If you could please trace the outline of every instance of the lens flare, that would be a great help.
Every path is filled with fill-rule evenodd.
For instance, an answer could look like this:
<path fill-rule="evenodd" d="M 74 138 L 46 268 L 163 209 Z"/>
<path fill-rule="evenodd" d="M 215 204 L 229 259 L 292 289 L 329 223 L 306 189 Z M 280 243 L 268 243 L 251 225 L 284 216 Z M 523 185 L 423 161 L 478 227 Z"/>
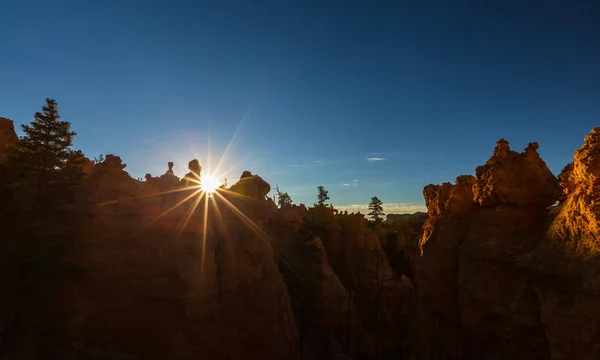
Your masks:
<path fill-rule="evenodd" d="M 203 175 L 201 179 L 201 190 L 202 190 L 207 193 L 210 194 L 214 193 L 219 187 L 219 181 L 215 176 L 209 175 Z"/>

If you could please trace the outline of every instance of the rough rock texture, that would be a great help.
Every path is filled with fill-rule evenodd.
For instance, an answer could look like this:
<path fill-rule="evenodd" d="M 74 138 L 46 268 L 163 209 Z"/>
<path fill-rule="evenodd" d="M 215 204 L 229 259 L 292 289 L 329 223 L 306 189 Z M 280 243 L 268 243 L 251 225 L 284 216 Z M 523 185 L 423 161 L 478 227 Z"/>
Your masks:
<path fill-rule="evenodd" d="M 595 128 L 590 135 L 586 136 L 584 144 L 575 154 L 573 163 L 568 165 L 562 172 L 559 177 L 564 190 L 563 202 L 556 211 L 557 216 L 550 227 L 548 236 L 557 243 L 570 242 L 569 247 L 587 255 L 595 255 L 600 254 L 600 128 Z"/>
<path fill-rule="evenodd" d="M 338 277 L 332 270 L 321 240 L 302 224 L 303 217 L 308 210 L 303 206 L 286 206 L 273 211 L 270 223 L 270 235 L 273 240 L 277 258 L 290 294 L 299 333 L 302 359 L 312 359 L 329 358 L 343 353 L 355 355 L 363 348 L 369 345 L 365 335 L 365 331 L 357 312 L 350 292 L 343 286 Z"/>
<path fill-rule="evenodd" d="M 13 121 L 5 118 L 0 117 L 0 162 L 2 162 L 6 156 L 8 152 L 8 147 L 9 147 L 17 142 L 18 138 L 17 134 L 16 134 Z"/>
<path fill-rule="evenodd" d="M 370 229 L 366 220 L 362 214 L 337 215 L 331 207 L 317 206 L 308 210 L 305 219 L 307 224 L 321 239 L 326 250 L 331 266 L 346 289 L 351 290 L 357 310 L 367 333 L 371 337 L 374 348 L 365 348 L 366 352 L 384 359 L 393 359 L 406 353 L 408 334 L 408 315 L 412 285 L 406 277 L 396 277 L 381 246 L 376 232 Z"/>
<path fill-rule="evenodd" d="M 457 178 L 456 186 L 446 182 L 441 186 L 429 185 L 423 190 L 429 218 L 425 221 L 423 239 L 420 245 L 423 256 L 416 262 L 416 301 L 418 305 L 413 308 L 411 321 L 413 342 L 413 351 L 417 353 L 420 359 L 429 359 L 462 358 L 464 354 L 463 343 L 463 332 L 460 326 L 460 309 L 457 301 L 458 287 L 458 259 L 456 250 L 460 244 L 467 225 L 464 218 L 475 206 L 472 190 L 474 178 L 470 176 Z"/>
<path fill-rule="evenodd" d="M 583 146 L 575 152 L 574 163 L 567 165 L 559 177 L 563 190 L 562 202 L 551 212 L 554 217 L 547 230 L 545 239 L 535 252 L 521 258 L 526 269 L 534 272 L 536 276 L 535 288 L 540 300 L 541 316 L 553 360 L 579 359 L 588 360 L 600 358 L 600 128 L 596 128 L 586 137 Z"/>
<path fill-rule="evenodd" d="M 54 290 L 53 302 L 49 302 L 42 335 L 34 340 L 21 341 L 8 352 L 0 352 L 7 359 L 55 359 L 68 360 L 101 359 L 299 359 L 298 336 L 287 290 L 274 259 L 272 247 L 265 235 L 263 213 L 266 202 L 249 201 L 243 197 L 225 193 L 220 196 L 206 197 L 198 204 L 192 190 L 174 192 L 163 204 L 148 185 L 131 178 L 124 170 L 125 166 L 117 156 L 108 155 L 104 162 L 96 165 L 93 173 L 81 188 L 79 196 L 89 201 L 89 207 L 67 260 L 76 271 Z M 10 329 L 12 325 L 0 319 L 0 330 Z M 24 330 L 18 334 L 26 334 L 29 324 L 19 324 Z M 204 200 L 210 204 L 205 211 Z M 183 205 L 174 206 L 187 198 Z"/>
<path fill-rule="evenodd" d="M 480 166 L 476 170 L 477 181 L 474 188 L 475 200 L 482 206 L 510 205 L 518 207 L 529 207 L 550 206 L 556 201 L 561 192 L 560 187 L 555 177 L 540 157 L 537 151 L 539 145 L 535 143 L 530 143 L 522 154 L 510 150 L 508 141 L 501 139 L 497 144 L 493 155 L 484 166 Z"/>
<path fill-rule="evenodd" d="M 485 165 L 477 168 L 476 177 L 464 176 L 457 178 L 456 185 L 446 183 L 441 186 L 430 185 L 423 189 L 429 216 L 424 226 L 424 233 L 421 245 L 423 255 L 417 263 L 417 297 L 413 314 L 413 343 L 419 359 L 548 359 L 550 355 L 540 316 L 540 301 L 532 275 L 516 266 L 516 259 L 529 253 L 539 244 L 547 218 L 547 207 L 555 202 L 561 193 L 558 182 L 536 152 L 537 144 L 531 143 L 522 155 L 511 151 L 506 140 L 499 140 L 492 156 Z"/>
<path fill-rule="evenodd" d="M 420 241 L 423 235 L 423 226 L 428 216 L 427 213 L 418 212 L 413 214 L 404 214 L 400 217 L 394 217 L 392 223 L 386 224 L 386 233 L 380 240 L 382 247 L 386 254 L 388 260 L 397 277 L 403 275 L 412 280 L 415 274 L 415 261 L 417 261 L 420 255 Z M 388 214 L 388 223 L 390 218 Z"/>

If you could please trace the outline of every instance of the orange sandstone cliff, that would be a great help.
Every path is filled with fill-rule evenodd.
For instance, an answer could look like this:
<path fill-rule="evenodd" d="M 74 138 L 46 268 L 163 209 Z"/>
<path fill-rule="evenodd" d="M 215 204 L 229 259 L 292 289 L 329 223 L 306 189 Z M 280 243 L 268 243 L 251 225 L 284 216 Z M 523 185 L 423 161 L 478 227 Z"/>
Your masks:
<path fill-rule="evenodd" d="M 600 306 L 598 301 L 599 265 L 597 254 L 599 237 L 598 178 L 600 171 L 600 133 L 595 129 L 575 155 L 575 162 L 567 166 L 557 180 L 537 153 L 538 143 L 531 143 L 522 154 L 510 150 L 508 142 L 502 139 L 485 165 L 477 168 L 475 177 L 467 175 L 458 177 L 455 184 L 429 185 L 423 189 L 429 216 L 425 223 L 420 256 L 416 265 L 416 298 L 413 304 L 411 323 L 413 351 L 419 359 L 600 359 Z M 551 206 L 561 199 L 556 209 Z"/>

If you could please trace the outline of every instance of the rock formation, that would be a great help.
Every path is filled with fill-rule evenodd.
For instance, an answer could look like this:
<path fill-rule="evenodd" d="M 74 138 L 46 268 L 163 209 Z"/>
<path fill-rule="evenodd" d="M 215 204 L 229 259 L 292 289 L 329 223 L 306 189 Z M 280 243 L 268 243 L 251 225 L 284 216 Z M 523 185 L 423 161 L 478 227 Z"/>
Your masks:
<path fill-rule="evenodd" d="M 476 170 L 477 181 L 474 188 L 475 200 L 483 206 L 510 205 L 523 208 L 529 207 L 550 206 L 556 201 L 561 192 L 560 187 L 555 177 L 548 168 L 537 152 L 538 143 L 530 143 L 522 154 L 510 150 L 508 141 L 501 139 L 497 144 L 493 155 L 484 166 L 480 166 Z"/>
<path fill-rule="evenodd" d="M 552 220 L 547 228 L 544 239 L 534 253 L 522 256 L 520 264 L 535 275 L 535 289 L 540 301 L 540 314 L 552 358 L 561 360 L 576 359 L 590 360 L 600 358 L 600 249 L 600 128 L 595 128 L 585 139 L 583 146 L 575 153 L 574 162 L 566 166 L 559 177 L 563 191 L 560 204 L 551 211 Z"/>
<path fill-rule="evenodd" d="M 245 171 L 237 183 L 210 196 L 200 194 L 195 186 L 203 169 L 197 159 L 189 162 L 189 173 L 180 181 L 174 174 L 172 161 L 164 175 L 139 181 L 130 177 L 119 157 L 111 155 L 96 165 L 82 155 L 66 168 L 84 171 L 84 183 L 74 182 L 57 196 L 46 190 L 28 197 L 27 186 L 16 187 L 0 197 L 9 206 L 0 209 L 0 221 L 5 226 L 0 234 L 0 358 L 5 359 L 235 359 L 285 359 L 346 358 L 438 360 L 505 359 L 545 360 L 600 359 L 600 128 L 595 128 L 557 179 L 537 153 L 538 143 L 530 143 L 522 154 L 511 150 L 507 141 L 501 138 L 487 164 L 477 167 L 474 175 L 457 176 L 455 184 L 427 185 L 423 191 L 428 213 L 387 217 L 386 224 L 370 224 L 362 214 L 337 213 L 331 206 L 288 206 L 278 209 L 267 196 L 271 186 L 259 176 Z M 18 141 L 11 121 L 0 117 L 0 162 L 6 154 L 6 146 Z M 24 199 L 37 206 L 12 206 Z M 10 164 L 3 163 L 0 169 L 6 175 Z"/>
<path fill-rule="evenodd" d="M 408 336 L 408 315 L 412 285 L 406 277 L 397 277 L 390 265 L 380 243 L 377 233 L 368 227 L 368 223 L 362 214 L 335 214 L 334 209 L 326 206 L 316 206 L 308 211 L 305 217 L 306 224 L 322 241 L 332 268 L 346 289 L 351 291 L 360 318 L 370 339 L 371 346 L 365 345 L 365 350 L 371 355 L 382 359 L 395 358 L 407 352 L 407 345 L 404 341 Z"/>
<path fill-rule="evenodd" d="M 254 175 L 249 171 L 244 171 L 237 183 L 231 186 L 230 190 L 251 198 L 259 200 L 264 200 L 266 196 L 271 190 L 270 185 L 259 176 L 258 175 Z"/>
<path fill-rule="evenodd" d="M 595 325 L 600 316 L 597 300 L 598 269 L 594 250 L 598 239 L 597 176 L 600 172 L 600 165 L 596 160 L 600 143 L 598 131 L 593 131 L 575 157 L 574 163 L 566 167 L 559 179 L 555 178 L 537 153 L 537 143 L 531 143 L 522 154 L 509 150 L 508 141 L 500 140 L 487 164 L 476 169 L 476 177 L 464 176 L 457 178 L 456 184 L 429 185 L 423 189 L 429 216 L 425 224 L 421 243 L 422 255 L 416 263 L 416 282 L 417 293 L 412 314 L 412 343 L 418 359 L 572 359 L 596 359 L 599 355 L 600 333 Z M 560 198 L 562 203 L 550 213 L 549 207 Z"/>
<path fill-rule="evenodd" d="M 181 180 L 174 174 L 173 169 L 174 163 L 169 161 L 168 166 L 168 170 L 162 175 L 158 177 L 154 177 L 150 174 L 145 174 L 145 183 L 150 186 L 154 187 L 154 188 L 163 192 L 167 191 L 176 187 L 181 181 L 185 184 L 185 180 Z M 189 163 L 191 167 L 193 162 L 193 167 L 200 167 L 199 163 L 196 164 L 197 160 Z M 190 173 L 185 176 L 194 176 L 194 180 L 197 177 Z"/>
<path fill-rule="evenodd" d="M 17 134 L 16 134 L 13 121 L 5 118 L 0 117 L 0 164 L 7 155 L 9 147 L 17 142 L 18 138 Z"/>
<path fill-rule="evenodd" d="M 174 174 L 173 169 L 174 163 L 169 161 L 168 166 L 168 170 L 163 175 L 159 177 L 159 184 L 161 188 L 162 189 L 167 190 L 165 189 L 170 189 L 176 186 L 179 182 L 180 181 L 178 177 Z"/>
<path fill-rule="evenodd" d="M 338 277 L 331 268 L 324 248 L 320 239 L 313 234 L 303 223 L 303 217 L 308 210 L 303 206 L 286 206 L 273 211 L 269 227 L 279 265 L 284 276 L 290 296 L 299 333 L 302 359 L 332 358 L 334 354 L 357 354 L 365 347 L 369 346 L 362 323 L 357 313 L 351 293 L 343 286 Z"/>
<path fill-rule="evenodd" d="M 386 223 L 385 234 L 380 239 L 381 244 L 389 262 L 397 277 L 403 275 L 412 280 L 415 274 L 415 263 L 420 255 L 420 241 L 423 235 L 423 225 L 427 218 L 427 213 L 418 212 L 414 214 L 402 214 L 399 216 L 388 217 Z"/>
<path fill-rule="evenodd" d="M 165 203 L 159 201 L 155 191 L 128 175 L 120 157 L 107 155 L 105 161 L 95 165 L 93 172 L 80 188 L 78 196 L 87 203 L 80 225 L 71 229 L 78 240 L 70 244 L 65 254 L 70 273 L 60 284 L 52 287 L 43 307 L 29 316 L 8 317 L 0 310 L 0 357 L 8 359 L 172 359 L 299 359 L 298 336 L 287 290 L 274 259 L 274 254 L 263 225 L 266 202 L 249 201 L 243 196 L 225 193 L 198 201 L 193 189 L 172 193 Z M 18 342 L 8 340 L 3 334 L 17 334 Z M 32 332 L 33 325 L 37 327 L 35 338 L 24 336 Z M 41 311 L 47 316 L 38 316 Z"/>
<path fill-rule="evenodd" d="M 201 175 L 202 167 L 197 159 L 189 161 L 188 166 L 189 171 L 180 181 L 178 186 L 194 186 L 199 184 Z"/>

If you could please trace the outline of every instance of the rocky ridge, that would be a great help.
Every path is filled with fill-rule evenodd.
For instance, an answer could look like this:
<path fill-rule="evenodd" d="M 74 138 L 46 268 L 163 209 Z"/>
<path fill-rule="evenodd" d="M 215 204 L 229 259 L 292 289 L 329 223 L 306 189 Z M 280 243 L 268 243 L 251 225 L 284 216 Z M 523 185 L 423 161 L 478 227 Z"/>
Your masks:
<path fill-rule="evenodd" d="M 600 355 L 600 332 L 596 325 L 600 309 L 597 303 L 598 265 L 596 252 L 598 239 L 597 176 L 600 171 L 598 129 L 594 129 L 576 153 L 574 163 L 567 166 L 557 179 L 537 154 L 538 143 L 531 143 L 522 154 L 512 151 L 505 139 L 499 140 L 491 158 L 476 170 L 476 177 L 467 175 L 458 177 L 455 184 L 429 185 L 423 189 L 429 216 L 425 224 L 421 247 L 422 256 L 417 261 L 416 278 L 417 296 L 412 313 L 412 340 L 418 359 L 597 359 Z M 550 207 L 560 199 L 558 207 Z"/>
<path fill-rule="evenodd" d="M 189 162 L 190 174 L 180 180 L 172 173 L 172 162 L 164 175 L 140 181 L 130 178 L 120 158 L 111 154 L 97 164 L 84 157 L 81 162 L 85 180 L 77 192 L 79 218 L 73 218 L 69 236 L 78 239 L 69 243 L 63 262 L 43 288 L 43 300 L 18 303 L 24 286 L 14 284 L 25 268 L 6 261 L 0 280 L 5 294 L 0 303 L 0 355 L 8 359 L 58 358 L 63 359 L 195 359 L 285 359 L 342 358 L 342 354 L 357 359 L 600 359 L 600 255 L 600 128 L 595 128 L 557 179 L 538 155 L 538 143 L 530 143 L 522 153 L 511 150 L 507 140 L 499 140 L 490 159 L 472 175 L 458 176 L 454 184 L 428 185 L 423 190 L 428 214 L 390 218 L 389 225 L 369 225 L 362 214 L 342 214 L 327 206 L 278 208 L 266 197 L 271 186 L 259 176 L 244 172 L 237 183 L 197 202 L 193 178 L 202 171 L 197 159 Z M 11 260 L 20 228 L 11 223 L 1 235 L 0 257 Z M 9 145 L 18 141 L 11 121 L 0 118 L 0 161 Z M 38 281 L 48 277 L 40 272 Z"/>

